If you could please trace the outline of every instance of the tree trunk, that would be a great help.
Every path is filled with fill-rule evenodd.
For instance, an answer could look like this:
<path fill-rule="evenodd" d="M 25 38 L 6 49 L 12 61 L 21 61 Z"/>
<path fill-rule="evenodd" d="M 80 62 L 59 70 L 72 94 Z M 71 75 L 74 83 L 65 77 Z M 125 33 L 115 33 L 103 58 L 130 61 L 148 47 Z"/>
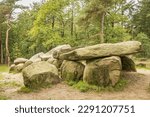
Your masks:
<path fill-rule="evenodd" d="M 104 24 L 105 16 L 105 12 L 103 12 L 101 16 L 100 25 L 101 25 L 100 28 L 100 43 L 104 43 Z"/>
<path fill-rule="evenodd" d="M 10 59 L 9 46 L 9 31 L 11 30 L 10 21 L 8 17 L 7 21 L 7 25 L 6 38 L 5 42 L 6 41 L 5 43 L 7 44 L 5 45 L 6 47 L 6 62 L 8 65 L 9 67 L 10 63 Z"/>
<path fill-rule="evenodd" d="M 3 54 L 3 45 L 1 43 L 1 62 L 3 65 L 4 62 L 4 60 L 3 57 L 4 59 Z"/>
<path fill-rule="evenodd" d="M 61 37 L 64 37 L 65 35 L 65 24 L 63 20 L 62 22 L 62 26 Z"/>
<path fill-rule="evenodd" d="M 55 17 L 53 15 L 52 20 L 52 29 L 54 29 L 55 25 Z"/>
<path fill-rule="evenodd" d="M 71 36 L 73 36 L 74 28 L 74 3 L 72 3 L 72 10 L 71 14 L 72 12 L 71 16 L 72 14 L 71 27 Z"/>
<path fill-rule="evenodd" d="M 2 52 L 1 54 L 2 50 L 1 52 L 2 46 L 1 48 L 2 43 L 2 39 L 1 28 L 0 30 L 0 64 L 2 64 Z"/>

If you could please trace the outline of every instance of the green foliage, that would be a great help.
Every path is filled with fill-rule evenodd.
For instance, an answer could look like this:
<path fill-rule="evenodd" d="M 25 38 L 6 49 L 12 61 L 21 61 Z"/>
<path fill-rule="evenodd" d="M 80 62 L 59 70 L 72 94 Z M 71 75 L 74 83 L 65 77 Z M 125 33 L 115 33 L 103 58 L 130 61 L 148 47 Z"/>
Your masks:
<path fill-rule="evenodd" d="M 136 37 L 135 39 L 141 42 L 142 43 L 143 51 L 138 55 L 141 57 L 150 57 L 150 39 L 147 35 L 143 33 L 139 33 Z"/>
<path fill-rule="evenodd" d="M 150 32 L 149 34 L 150 29 L 149 24 L 150 26 L 150 1 L 148 0 L 142 0 L 139 2 L 139 6 L 137 12 L 136 12 L 134 16 L 133 14 L 133 23 L 135 26 L 135 30 L 136 28 L 135 33 L 137 34 L 141 32 L 145 33 L 149 38 L 150 36 Z"/>
<path fill-rule="evenodd" d="M 110 26 L 110 28 L 106 30 L 106 35 L 105 39 L 106 37 L 106 42 L 113 43 L 122 42 L 123 41 L 127 41 L 131 39 L 131 35 L 128 33 L 126 32 L 128 31 L 121 26 L 116 26 L 112 28 Z"/>
<path fill-rule="evenodd" d="M 149 10 L 149 2 L 145 0 L 140 1 L 138 6 L 135 7 L 134 1 L 118 0 L 91 0 L 93 1 L 87 0 L 49 0 L 41 4 L 41 3 L 33 4 L 32 8 L 25 10 L 18 16 L 17 20 L 12 21 L 12 29 L 9 36 L 9 45 L 11 60 L 12 62 L 16 58 L 20 57 L 29 58 L 33 55 L 39 52 L 46 52 L 58 45 L 65 44 L 69 44 L 74 47 L 75 46 L 81 47 L 89 45 L 98 44 L 100 43 L 100 37 L 102 28 L 101 23 L 102 25 L 102 16 L 104 12 L 104 41 L 107 43 L 113 43 L 125 41 L 133 39 L 141 41 L 143 43 L 144 51 L 140 56 L 145 57 L 149 57 L 149 41 L 148 41 L 150 37 L 149 32 Z M 8 13 L 9 9 L 7 9 L 9 5 L 3 4 L 1 2 L 0 7 L 0 32 L 2 32 L 2 37 L 3 53 L 5 53 L 5 34 L 7 27 L 5 23 L 5 18 L 4 16 Z M 147 35 L 147 37 L 140 33 L 142 32 Z"/>

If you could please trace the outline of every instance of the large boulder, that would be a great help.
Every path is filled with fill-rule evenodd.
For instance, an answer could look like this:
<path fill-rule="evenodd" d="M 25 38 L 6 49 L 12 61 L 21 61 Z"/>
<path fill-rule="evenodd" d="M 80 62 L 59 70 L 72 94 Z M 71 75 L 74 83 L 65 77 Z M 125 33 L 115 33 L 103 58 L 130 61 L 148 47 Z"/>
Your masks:
<path fill-rule="evenodd" d="M 71 61 L 64 61 L 61 66 L 60 71 L 61 69 L 61 76 L 63 80 L 68 81 L 78 81 L 82 79 L 84 70 L 84 65 L 79 62 Z"/>
<path fill-rule="evenodd" d="M 125 71 L 132 72 L 136 72 L 136 67 L 134 66 L 136 66 L 133 60 L 130 58 L 126 56 L 122 56 L 121 58 L 122 66 L 122 70 Z"/>
<path fill-rule="evenodd" d="M 20 63 L 24 63 L 29 59 L 22 58 L 18 58 L 14 60 L 14 64 L 16 65 Z"/>
<path fill-rule="evenodd" d="M 122 68 L 121 63 L 120 57 L 116 57 L 114 56 L 112 57 L 103 58 L 89 61 L 88 61 L 84 71 L 83 80 L 89 84 L 97 85 L 98 86 L 104 86 L 111 85 L 113 86 L 119 81 L 120 77 L 120 73 Z"/>
<path fill-rule="evenodd" d="M 50 64 L 49 63 L 45 61 L 43 61 L 39 62 L 33 63 L 24 69 L 23 70 L 22 74 L 23 73 L 24 84 L 26 87 L 33 88 L 40 88 L 44 86 L 49 86 L 47 85 L 55 84 L 61 81 L 60 80 L 60 79 L 58 75 L 58 71 L 56 67 L 54 65 Z"/>
<path fill-rule="evenodd" d="M 69 60 L 84 60 L 98 58 L 102 57 L 115 56 L 129 55 L 135 53 L 139 52 L 141 49 L 141 43 L 137 41 L 127 41 L 129 42 L 124 42 L 112 44 L 111 43 L 107 44 L 101 44 L 90 46 L 85 47 L 83 48 L 79 48 L 68 52 L 62 53 L 58 54 L 60 55 L 54 56 L 54 57 L 58 59 Z"/>

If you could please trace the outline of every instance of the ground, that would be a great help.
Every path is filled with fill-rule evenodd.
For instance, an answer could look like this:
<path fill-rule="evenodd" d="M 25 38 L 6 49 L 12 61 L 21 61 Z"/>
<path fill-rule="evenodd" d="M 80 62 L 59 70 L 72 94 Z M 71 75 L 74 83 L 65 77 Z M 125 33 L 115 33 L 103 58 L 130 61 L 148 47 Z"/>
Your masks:
<path fill-rule="evenodd" d="M 150 83 L 150 70 L 143 69 L 139 69 L 137 73 L 125 73 L 126 79 L 128 80 L 128 84 L 127 85 L 123 91 L 116 92 L 104 91 L 99 92 L 89 91 L 84 93 L 79 91 L 80 90 L 75 89 L 72 87 L 63 82 L 53 86 L 50 88 L 42 89 L 38 91 L 34 92 L 26 93 L 21 93 L 17 91 L 23 86 L 23 82 L 22 75 L 20 74 L 16 74 L 16 75 L 5 73 L 7 72 L 2 72 L 0 73 L 1 75 L 0 76 L 5 76 L 5 78 L 0 78 L 0 93 L 1 99 L 21 100 L 23 99 L 28 100 L 28 99 L 33 100 L 69 100 L 95 100 L 149 100 L 150 98 L 150 91 L 148 90 Z"/>

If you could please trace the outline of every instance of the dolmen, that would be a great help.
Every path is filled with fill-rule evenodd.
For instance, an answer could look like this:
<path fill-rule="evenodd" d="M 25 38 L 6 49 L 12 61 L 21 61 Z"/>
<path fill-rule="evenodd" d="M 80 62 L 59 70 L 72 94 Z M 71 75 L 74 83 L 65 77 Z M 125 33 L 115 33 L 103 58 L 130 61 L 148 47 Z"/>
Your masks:
<path fill-rule="evenodd" d="M 89 84 L 93 85 L 102 86 L 106 86 L 110 85 L 115 86 L 121 78 L 121 72 L 123 71 L 132 72 L 136 72 L 135 64 L 134 61 L 127 55 L 132 55 L 141 52 L 141 43 L 137 41 L 126 41 L 128 42 L 112 43 L 107 43 L 88 46 L 80 48 L 73 48 L 69 45 L 68 44 L 64 45 L 60 45 L 46 53 L 42 53 L 42 52 L 35 55 L 29 59 L 17 58 L 14 62 L 14 63 L 10 68 L 10 72 L 16 71 L 18 72 L 22 72 L 24 80 L 24 83 L 26 87 L 34 88 L 41 87 L 45 85 L 54 84 L 58 83 L 62 81 L 73 81 L 77 82 L 81 80 Z M 19 68 L 18 70 L 18 66 L 22 66 Z"/>

